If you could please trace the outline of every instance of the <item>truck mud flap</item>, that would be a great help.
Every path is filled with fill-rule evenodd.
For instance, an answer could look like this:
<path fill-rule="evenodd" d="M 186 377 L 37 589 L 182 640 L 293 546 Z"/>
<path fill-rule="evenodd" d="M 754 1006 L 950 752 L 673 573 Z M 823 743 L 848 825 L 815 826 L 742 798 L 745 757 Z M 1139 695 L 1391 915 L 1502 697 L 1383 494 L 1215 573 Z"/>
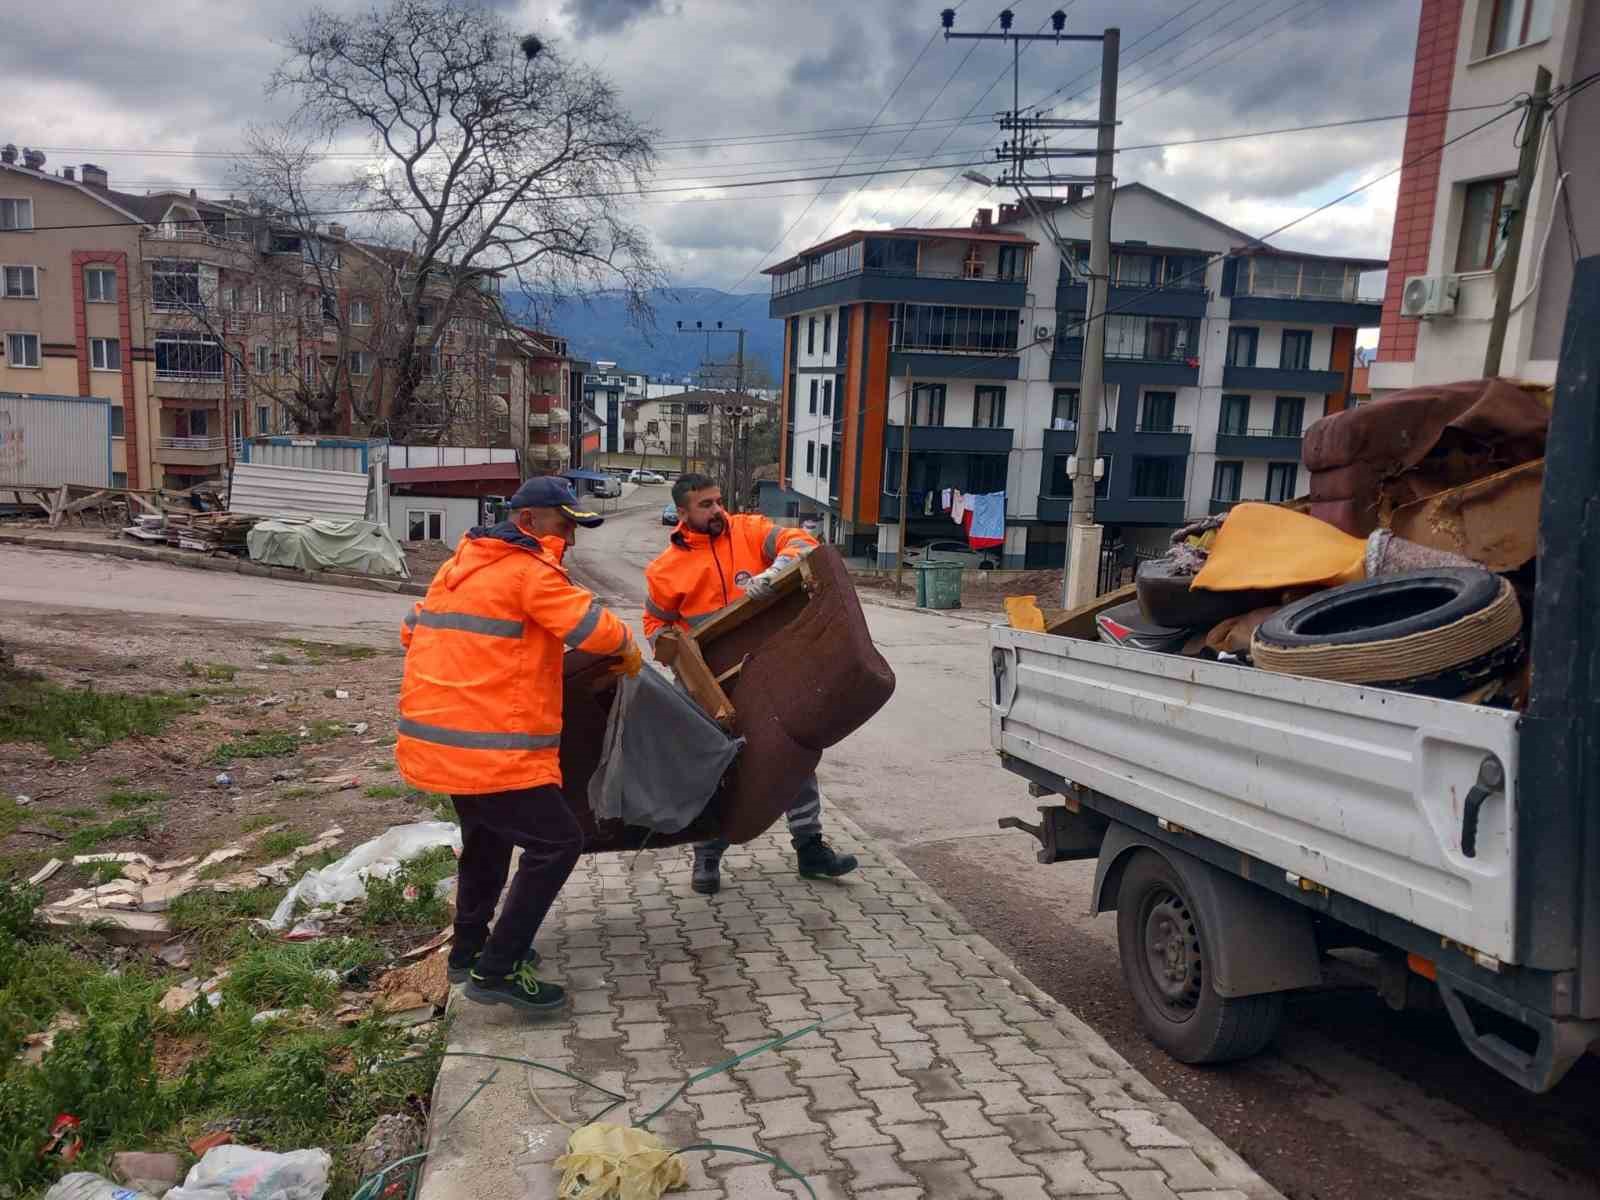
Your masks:
<path fill-rule="evenodd" d="M 1439 969 L 1436 982 L 1457 1033 L 1476 1058 L 1533 1093 L 1543 1093 L 1556 1085 L 1573 1065 L 1600 1036 L 1600 1021 L 1561 1020 L 1542 1014 L 1475 982 Z M 1537 1037 L 1537 1047 L 1530 1052 L 1518 1048 L 1496 1033 L 1480 1031 L 1462 997 L 1473 1000 L 1531 1030 Z"/>

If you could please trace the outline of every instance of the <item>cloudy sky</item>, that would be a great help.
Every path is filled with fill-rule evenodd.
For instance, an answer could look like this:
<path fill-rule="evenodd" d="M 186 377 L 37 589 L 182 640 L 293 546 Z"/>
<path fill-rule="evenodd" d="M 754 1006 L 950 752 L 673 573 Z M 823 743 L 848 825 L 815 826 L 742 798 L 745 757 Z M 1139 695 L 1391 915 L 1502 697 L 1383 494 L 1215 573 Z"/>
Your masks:
<path fill-rule="evenodd" d="M 998 138 L 991 116 L 1011 101 L 1010 47 L 933 39 L 943 4 L 890 0 L 494 0 L 516 29 L 533 31 L 610 79 L 637 115 L 659 131 L 662 158 L 654 186 L 697 190 L 641 198 L 634 207 L 678 284 L 762 290 L 759 267 L 842 230 L 860 226 L 966 224 L 976 205 L 1006 198 L 960 179 L 961 164 L 988 158 Z M 0 140 L 47 149 L 50 167 L 93 159 L 109 169 L 113 187 L 134 191 L 173 185 L 226 192 L 227 154 L 247 124 L 270 119 L 281 106 L 262 95 L 286 29 L 314 6 L 307 0 L 162 0 L 129 21 L 127 0 L 70 0 L 0 40 L 0 72 L 10 83 Z M 1406 107 L 1419 0 L 1079 0 L 1066 5 L 1070 31 L 1095 32 L 1114 22 L 1123 29 L 1119 144 L 1131 146 L 1399 113 Z M 1266 233 L 1318 204 L 1397 165 L 1405 122 L 1396 121 L 1198 146 L 1129 151 L 1119 159 L 1119 178 L 1141 180 L 1250 233 Z M 1275 239 L 1281 246 L 1382 257 L 1388 249 L 1396 181 L 1392 178 Z M 1025 105 L 1048 99 L 1059 116 L 1088 115 L 1098 89 L 1098 46 L 1039 44 L 1023 54 L 1021 92 Z M 722 190 L 719 182 L 924 165 L 926 172 Z M 992 0 L 962 0 L 957 29 L 992 29 L 1001 6 Z M 1057 0 L 1014 3 L 1018 30 L 1041 29 Z M 353 0 L 324 0 L 324 7 L 354 9 Z"/>

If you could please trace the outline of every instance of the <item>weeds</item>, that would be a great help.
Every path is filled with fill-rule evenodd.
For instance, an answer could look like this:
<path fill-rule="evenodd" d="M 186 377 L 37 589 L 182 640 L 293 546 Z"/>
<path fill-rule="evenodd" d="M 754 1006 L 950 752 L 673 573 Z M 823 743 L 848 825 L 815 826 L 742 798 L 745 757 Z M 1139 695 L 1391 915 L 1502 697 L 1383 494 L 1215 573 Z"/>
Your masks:
<path fill-rule="evenodd" d="M 368 926 L 439 926 L 448 916 L 448 905 L 436 893 L 436 885 L 456 872 L 455 856 L 449 847 L 436 847 L 405 863 L 388 879 L 368 878 L 366 900 L 361 919 Z"/>
<path fill-rule="evenodd" d="M 209 682 L 232 683 L 240 669 L 229 664 L 211 663 L 200 665 L 190 660 L 185 660 L 181 668 L 186 677 L 205 680 Z"/>
<path fill-rule="evenodd" d="M 307 834 L 298 830 L 283 830 L 263 836 L 258 843 L 258 848 L 262 854 L 272 858 L 277 858 L 291 853 L 311 840 Z"/>
<path fill-rule="evenodd" d="M 403 798 L 409 794 L 409 789 L 400 786 L 384 784 L 378 784 L 367 787 L 364 792 L 365 797 L 386 800 Z"/>
<path fill-rule="evenodd" d="M 87 853 L 108 842 L 133 839 L 142 839 L 148 836 L 160 820 L 157 814 L 142 812 L 127 815 L 104 823 L 84 826 L 72 832 L 65 840 L 65 847 L 75 853 Z"/>
<path fill-rule="evenodd" d="M 418 802 L 431 811 L 441 820 L 459 824 L 459 819 L 450 796 L 446 794 L 434 793 L 421 793 L 418 797 Z"/>
<path fill-rule="evenodd" d="M 369 940 L 346 938 L 306 944 L 272 944 L 254 949 L 233 963 L 223 989 L 225 998 L 244 1004 L 254 1011 L 307 1005 L 318 1010 L 328 1008 L 339 990 L 339 978 L 343 973 L 383 961 L 386 956 L 382 948 Z"/>
<path fill-rule="evenodd" d="M 295 733 L 284 731 L 273 731 L 222 743 L 212 755 L 212 763 L 222 765 L 237 759 L 255 759 L 271 757 L 286 757 L 295 754 L 301 741 Z"/>
<path fill-rule="evenodd" d="M 246 819 L 241 825 L 241 833 L 250 833 L 267 827 L 275 823 L 276 819 L 275 815 L 268 813 L 263 813 Z"/>
<path fill-rule="evenodd" d="M 134 735 L 154 736 L 164 732 L 178 716 L 194 710 L 194 702 L 187 697 L 161 692 L 140 694 L 99 692 L 93 689 L 66 688 L 40 680 L 15 680 L 0 689 L 0 742 L 28 741 L 43 744 L 54 758 L 68 759 Z"/>
<path fill-rule="evenodd" d="M 89 881 L 92 886 L 99 886 L 113 882 L 123 877 L 123 863 L 107 861 L 89 865 Z"/>
<path fill-rule="evenodd" d="M 157 791 L 123 790 L 119 789 L 104 796 L 102 803 L 107 806 L 123 810 L 142 808 L 163 803 L 167 798 L 164 793 Z"/>
<path fill-rule="evenodd" d="M 321 664 L 331 661 L 360 661 L 375 657 L 378 652 L 374 647 L 354 644 L 313 642 L 298 639 L 289 639 L 288 644 L 297 648 L 314 664 Z"/>
<path fill-rule="evenodd" d="M 281 799 L 290 801 L 308 799 L 316 797 L 319 793 L 318 789 L 306 786 L 297 786 L 288 789 L 281 793 Z"/>

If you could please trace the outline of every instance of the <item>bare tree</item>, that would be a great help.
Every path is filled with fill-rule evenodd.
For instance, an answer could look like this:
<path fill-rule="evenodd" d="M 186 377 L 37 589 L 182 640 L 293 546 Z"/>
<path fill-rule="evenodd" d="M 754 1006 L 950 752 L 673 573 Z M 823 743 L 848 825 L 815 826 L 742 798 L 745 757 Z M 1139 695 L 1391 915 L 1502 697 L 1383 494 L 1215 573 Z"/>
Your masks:
<path fill-rule="evenodd" d="M 333 141 L 355 135 L 367 140 L 375 164 L 348 181 L 375 239 L 401 252 L 392 266 L 396 317 L 380 359 L 389 377 L 379 395 L 376 426 L 398 440 L 438 418 L 424 395 L 427 364 L 457 319 L 479 320 L 486 298 L 495 307 L 502 278 L 513 280 L 524 293 L 555 297 L 620 284 L 636 317 L 648 319 L 647 291 L 663 278 L 645 232 L 626 219 L 618 196 L 641 186 L 654 161 L 653 132 L 632 120 L 608 82 L 530 35 L 518 38 L 498 14 L 451 0 L 393 0 L 386 6 L 353 16 L 317 9 L 288 40 L 288 56 L 273 75 L 269 89 L 298 97 L 298 123 Z"/>

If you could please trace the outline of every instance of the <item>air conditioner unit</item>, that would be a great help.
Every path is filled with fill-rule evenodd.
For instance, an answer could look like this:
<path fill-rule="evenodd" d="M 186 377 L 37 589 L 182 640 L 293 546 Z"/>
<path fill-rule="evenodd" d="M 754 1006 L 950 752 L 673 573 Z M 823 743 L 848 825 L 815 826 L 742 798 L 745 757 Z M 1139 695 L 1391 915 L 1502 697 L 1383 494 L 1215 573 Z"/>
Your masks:
<path fill-rule="evenodd" d="M 1459 277 L 1455 275 L 1409 277 L 1406 281 L 1402 294 L 1401 315 L 1408 317 L 1424 318 L 1454 315 L 1459 292 Z"/>
<path fill-rule="evenodd" d="M 1042 341 L 1050 337 L 1051 332 L 1050 327 L 1043 325 L 1037 325 L 1034 329 L 1034 338 L 1038 341 Z"/>

